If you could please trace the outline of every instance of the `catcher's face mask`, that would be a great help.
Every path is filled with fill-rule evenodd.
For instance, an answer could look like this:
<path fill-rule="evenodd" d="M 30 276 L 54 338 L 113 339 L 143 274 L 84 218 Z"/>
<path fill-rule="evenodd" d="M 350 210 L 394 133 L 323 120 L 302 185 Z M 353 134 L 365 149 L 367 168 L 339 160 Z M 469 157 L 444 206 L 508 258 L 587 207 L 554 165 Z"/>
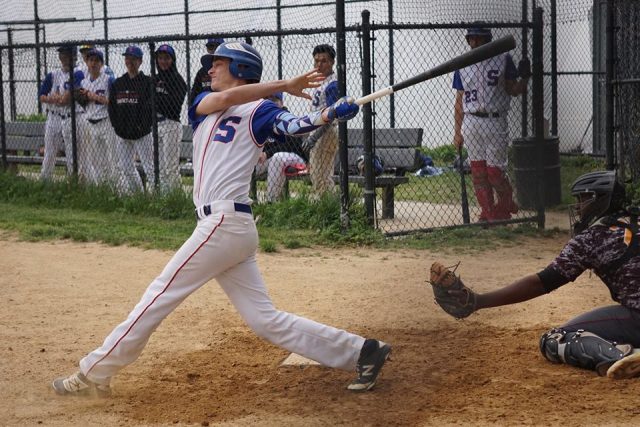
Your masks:
<path fill-rule="evenodd" d="M 580 233 L 588 227 L 590 221 L 594 217 L 589 213 L 594 209 L 590 209 L 597 200 L 597 196 L 595 192 L 584 192 L 576 195 L 576 203 L 568 206 L 569 211 L 570 227 L 573 236 Z"/>

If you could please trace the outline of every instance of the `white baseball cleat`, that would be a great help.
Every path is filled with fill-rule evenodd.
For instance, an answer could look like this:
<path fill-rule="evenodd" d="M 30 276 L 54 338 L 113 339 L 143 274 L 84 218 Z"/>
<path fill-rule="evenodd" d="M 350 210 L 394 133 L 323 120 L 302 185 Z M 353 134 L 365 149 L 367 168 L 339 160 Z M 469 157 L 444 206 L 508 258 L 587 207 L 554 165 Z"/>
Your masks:
<path fill-rule="evenodd" d="M 94 394 L 100 397 L 109 397 L 111 394 L 111 390 L 109 385 L 103 385 L 95 383 L 89 380 L 79 371 L 67 377 L 58 378 L 53 381 L 52 386 L 55 392 L 60 395 L 68 395 L 85 396 Z"/>
<path fill-rule="evenodd" d="M 619 360 L 609 367 L 606 376 L 612 379 L 627 379 L 640 376 L 640 352 L 635 352 Z"/>

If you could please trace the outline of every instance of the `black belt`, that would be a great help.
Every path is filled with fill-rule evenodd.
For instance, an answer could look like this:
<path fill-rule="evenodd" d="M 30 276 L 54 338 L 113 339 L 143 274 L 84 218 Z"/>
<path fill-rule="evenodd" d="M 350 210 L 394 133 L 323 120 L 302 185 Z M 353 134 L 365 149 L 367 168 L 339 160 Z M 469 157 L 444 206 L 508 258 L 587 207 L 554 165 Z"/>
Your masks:
<path fill-rule="evenodd" d="M 500 113 L 476 112 L 469 112 L 471 113 L 466 113 L 477 117 L 484 118 L 498 118 L 500 117 Z"/>
<path fill-rule="evenodd" d="M 69 115 L 64 115 L 56 112 L 50 111 L 50 113 L 58 116 L 62 118 L 62 119 L 66 119 L 71 117 L 70 113 Z"/>
<path fill-rule="evenodd" d="M 101 122 L 102 121 L 106 119 L 107 118 L 103 118 L 101 119 L 87 119 L 88 122 L 92 124 L 96 124 Z"/>
<path fill-rule="evenodd" d="M 241 212 L 249 214 L 252 214 L 252 209 L 250 205 L 236 202 L 234 202 L 234 208 L 236 212 Z M 195 211 L 196 219 L 199 219 L 198 220 L 210 215 L 212 213 L 210 205 L 206 205 L 202 207 L 202 210 L 204 215 L 202 217 L 199 215 L 197 210 Z"/>

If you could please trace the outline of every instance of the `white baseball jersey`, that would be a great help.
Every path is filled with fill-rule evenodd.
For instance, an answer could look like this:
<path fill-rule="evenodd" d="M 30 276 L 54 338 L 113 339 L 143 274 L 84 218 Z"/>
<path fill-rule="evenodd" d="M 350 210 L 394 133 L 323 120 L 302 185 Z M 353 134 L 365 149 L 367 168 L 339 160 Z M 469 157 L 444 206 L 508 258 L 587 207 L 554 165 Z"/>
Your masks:
<path fill-rule="evenodd" d="M 275 116 L 283 111 L 270 102 L 262 100 L 231 107 L 226 110 L 208 115 L 199 124 L 193 136 L 193 161 L 194 177 L 193 200 L 196 207 L 218 200 L 233 200 L 243 203 L 250 203 L 249 192 L 252 173 L 268 136 L 272 135 Z M 192 109 L 200 102 L 197 98 Z"/>
<path fill-rule="evenodd" d="M 455 71 L 453 81 L 453 88 L 464 91 L 463 101 L 463 112 L 468 113 L 482 112 L 491 113 L 506 113 L 509 109 L 511 98 L 504 88 L 505 80 L 517 80 L 517 70 L 509 53 L 505 53 L 475 64 L 471 65 L 460 70 Z"/>
<path fill-rule="evenodd" d="M 70 89 L 70 74 L 60 69 L 51 71 L 47 74 L 43 82 L 37 96 L 48 95 L 55 93 L 62 95 L 62 94 Z M 50 104 L 46 103 L 46 111 L 65 115 L 70 113 L 70 106 L 66 106 Z M 75 69 L 74 76 L 76 87 L 79 87 L 81 80 L 85 77 L 81 70 Z M 77 106 L 76 111 L 82 110 Z"/>
<path fill-rule="evenodd" d="M 318 111 L 326 107 L 333 105 L 338 99 L 338 81 L 335 73 L 328 75 L 319 87 L 315 88 L 312 94 L 311 107 L 311 111 Z"/>
<path fill-rule="evenodd" d="M 102 73 L 94 81 L 89 74 L 81 83 L 81 87 L 89 91 L 105 97 L 108 99 L 109 95 L 109 88 L 112 80 L 106 73 Z M 107 105 L 94 102 L 90 102 L 85 108 L 85 118 L 88 120 L 96 120 L 103 119 L 108 117 L 108 112 Z"/>

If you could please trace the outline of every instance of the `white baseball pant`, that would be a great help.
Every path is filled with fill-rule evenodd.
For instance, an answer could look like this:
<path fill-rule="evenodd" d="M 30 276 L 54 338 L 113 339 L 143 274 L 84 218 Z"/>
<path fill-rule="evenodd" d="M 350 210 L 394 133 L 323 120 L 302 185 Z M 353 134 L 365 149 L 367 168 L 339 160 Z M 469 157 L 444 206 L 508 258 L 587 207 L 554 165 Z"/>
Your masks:
<path fill-rule="evenodd" d="M 147 186 L 153 186 L 154 180 L 153 147 L 153 139 L 150 133 L 138 139 L 134 140 L 124 139 L 120 137 L 116 136 L 116 150 L 118 161 L 122 174 L 121 181 L 118 186 L 120 193 L 129 194 L 144 190 L 142 180 L 136 168 L 135 161 L 135 157 L 137 154 L 147 178 Z"/>
<path fill-rule="evenodd" d="M 71 120 L 56 113 L 50 112 L 47 117 L 44 134 L 44 156 L 40 176 L 40 178 L 46 180 L 51 179 L 55 165 L 57 152 L 64 147 L 67 171 L 67 175 L 73 174 L 73 153 L 71 135 Z M 77 140 L 81 133 L 77 132 Z"/>
<path fill-rule="evenodd" d="M 305 164 L 305 160 L 295 153 L 287 152 L 276 152 L 271 158 L 267 159 L 264 163 L 256 165 L 256 174 L 259 175 L 267 174 L 267 201 L 272 202 L 279 200 L 282 196 L 283 190 L 286 183 L 285 168 L 292 165 L 299 164 Z"/>
<path fill-rule="evenodd" d="M 465 114 L 462 126 L 462 133 L 470 161 L 485 160 L 488 166 L 494 166 L 504 170 L 507 165 L 507 160 L 509 140 L 508 133 L 508 123 L 506 117 L 490 118 L 483 118 L 474 116 L 469 114 Z"/>
<path fill-rule="evenodd" d="M 172 258 L 162 272 L 149 286 L 129 316 L 108 335 L 103 344 L 80 361 L 80 370 L 90 380 L 99 384 L 109 384 L 111 378 L 120 370 L 138 358 L 152 333 L 169 314 L 188 296 L 210 280 L 215 278 L 246 323 L 259 336 L 287 350 L 317 361 L 326 366 L 354 371 L 365 338 L 276 309 L 269 296 L 257 265 L 255 256 L 258 240 L 258 235 L 252 215 L 234 210 L 234 201 L 218 201 L 211 204 L 211 215 L 199 220 L 193 233 Z"/>
<path fill-rule="evenodd" d="M 160 188 L 162 192 L 167 192 L 173 189 L 181 187 L 181 180 L 179 168 L 179 160 L 182 136 L 182 126 L 180 122 L 168 119 L 158 123 L 159 151 L 159 168 Z"/>
<path fill-rule="evenodd" d="M 120 178 L 119 170 L 114 143 L 114 134 L 108 118 L 106 118 L 97 123 L 92 123 L 86 120 L 82 120 L 83 130 L 83 144 L 81 152 L 83 153 L 81 165 L 86 172 L 88 181 L 94 184 L 113 183 L 117 183 Z"/>
<path fill-rule="evenodd" d="M 336 126 L 331 126 L 317 142 L 310 151 L 309 158 L 309 171 L 314 193 L 318 196 L 328 191 L 333 190 L 334 184 L 332 177 L 334 172 L 335 158 L 338 148 L 338 132 Z"/>

